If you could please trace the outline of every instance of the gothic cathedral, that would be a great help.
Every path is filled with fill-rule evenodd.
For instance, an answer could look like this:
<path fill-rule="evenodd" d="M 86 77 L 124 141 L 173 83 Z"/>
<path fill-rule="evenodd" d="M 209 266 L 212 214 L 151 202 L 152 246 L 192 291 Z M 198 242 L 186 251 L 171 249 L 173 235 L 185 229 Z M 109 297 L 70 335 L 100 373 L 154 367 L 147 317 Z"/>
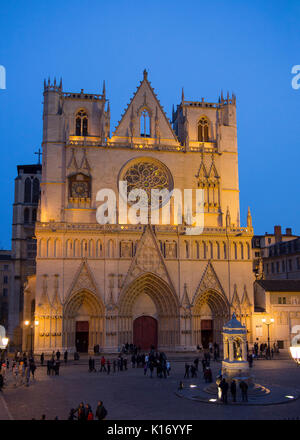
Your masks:
<path fill-rule="evenodd" d="M 44 82 L 43 151 L 41 193 L 35 232 L 37 243 L 36 275 L 29 276 L 24 293 L 24 319 L 35 319 L 38 323 L 34 330 L 34 349 L 36 353 L 50 353 L 54 350 L 93 352 L 95 345 L 105 352 L 117 352 L 124 343 L 133 343 L 145 350 L 153 344 L 158 350 L 171 351 L 195 350 L 198 344 L 206 348 L 210 342 L 222 343 L 221 329 L 233 311 L 242 322 L 247 325 L 249 342 L 253 341 L 252 318 L 254 311 L 251 241 L 253 233 L 250 211 L 248 211 L 246 228 L 240 225 L 236 114 L 236 99 L 234 95 L 219 98 L 217 103 L 185 100 L 183 91 L 181 101 L 173 111 L 172 122 L 168 119 L 144 70 L 143 78 L 114 131 L 110 134 L 110 109 L 104 84 L 102 94 L 65 93 L 61 84 Z M 127 189 L 142 188 L 147 192 L 152 188 L 173 190 L 204 189 L 204 229 L 200 235 L 186 234 L 187 224 L 175 221 L 174 215 L 168 224 L 134 224 L 130 223 L 100 224 L 96 221 L 97 193 L 102 188 L 112 189 L 117 196 L 119 180 L 127 181 Z M 29 330 L 23 334 L 23 348 L 28 350 Z"/>

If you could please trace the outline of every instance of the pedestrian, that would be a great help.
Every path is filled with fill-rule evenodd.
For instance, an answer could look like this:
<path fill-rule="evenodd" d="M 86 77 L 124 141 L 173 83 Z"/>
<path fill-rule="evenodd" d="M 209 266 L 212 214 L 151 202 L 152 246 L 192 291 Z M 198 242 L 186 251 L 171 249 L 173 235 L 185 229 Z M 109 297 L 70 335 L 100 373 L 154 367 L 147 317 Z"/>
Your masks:
<path fill-rule="evenodd" d="M 106 365 L 107 363 L 107 373 L 109 376 L 110 372 L 111 366 L 109 359 L 108 358 Z"/>
<path fill-rule="evenodd" d="M 190 365 L 186 363 L 185 366 L 185 371 L 184 378 L 188 378 L 189 380 L 189 375 Z"/>
<path fill-rule="evenodd" d="M 248 386 L 246 382 L 242 380 L 240 383 L 240 387 L 242 395 L 242 401 L 248 401 L 248 394 L 247 396 L 248 390 Z"/>
<path fill-rule="evenodd" d="M 250 352 L 247 357 L 248 358 L 249 368 L 252 368 L 253 360 L 253 358 Z"/>
<path fill-rule="evenodd" d="M 236 388 L 236 384 L 235 380 L 232 380 L 230 387 L 230 389 L 232 397 L 232 401 L 235 402 L 236 402 L 236 392 L 237 392 Z"/>
<path fill-rule="evenodd" d="M 124 369 L 127 370 L 127 361 L 128 363 L 126 356 L 123 361 L 124 365 Z"/>
<path fill-rule="evenodd" d="M 229 386 L 225 379 L 223 378 L 221 383 L 222 395 L 222 400 L 224 404 L 227 404 L 228 403 L 227 396 Z"/>
<path fill-rule="evenodd" d="M 84 404 L 82 401 L 79 405 L 78 410 L 77 408 L 78 418 L 79 421 L 83 421 L 86 420 L 85 415 L 85 411 Z"/>
<path fill-rule="evenodd" d="M 102 356 L 100 362 L 100 370 L 99 370 L 100 372 L 104 371 L 107 372 L 105 365 L 106 361 L 104 356 Z"/>
<path fill-rule="evenodd" d="M 47 362 L 47 375 L 50 375 L 51 371 L 51 362 L 49 359 Z"/>
<path fill-rule="evenodd" d="M 36 371 L 36 366 L 34 361 L 33 359 L 31 363 L 30 361 L 30 370 L 33 378 L 34 380 L 35 369 Z"/>
<path fill-rule="evenodd" d="M 191 375 L 192 378 L 197 377 L 196 369 L 195 365 L 192 364 L 190 367 Z"/>
<path fill-rule="evenodd" d="M 136 358 L 134 354 L 133 354 L 131 358 L 132 366 L 132 368 L 135 368 Z"/>
<path fill-rule="evenodd" d="M 105 407 L 104 406 L 102 401 L 98 401 L 98 404 L 96 410 L 96 416 L 98 420 L 105 420 L 105 419 L 107 415 L 107 411 Z"/>
<path fill-rule="evenodd" d="M 144 375 L 146 375 L 147 374 L 148 364 L 149 363 L 145 362 L 144 367 Z"/>
<path fill-rule="evenodd" d="M 170 374 L 171 368 L 169 360 L 168 362 L 167 360 L 166 365 L 168 377 Z"/>
<path fill-rule="evenodd" d="M 75 416 L 76 411 L 73 407 L 70 411 L 69 415 L 68 420 L 75 420 L 76 418 L 76 414 Z"/>
<path fill-rule="evenodd" d="M 64 353 L 64 360 L 65 364 L 67 364 L 68 358 L 68 352 L 67 349 Z"/>
<path fill-rule="evenodd" d="M 41 353 L 40 359 L 40 363 L 43 367 L 44 361 L 44 353 Z"/>
<path fill-rule="evenodd" d="M 150 367 L 149 365 L 150 373 L 150 378 L 154 377 L 153 376 L 154 365 L 153 361 L 150 361 Z"/>
<path fill-rule="evenodd" d="M 27 366 L 25 370 L 25 375 L 26 385 L 28 388 L 30 381 L 30 366 Z"/>
<path fill-rule="evenodd" d="M 114 374 L 116 371 L 117 364 L 116 360 L 113 360 L 113 370 Z"/>
<path fill-rule="evenodd" d="M 198 357 L 194 360 L 194 364 L 195 366 L 197 372 L 198 370 L 199 358 Z"/>
<path fill-rule="evenodd" d="M 56 353 L 56 357 L 59 362 L 60 359 L 60 354 L 61 356 L 59 349 Z"/>

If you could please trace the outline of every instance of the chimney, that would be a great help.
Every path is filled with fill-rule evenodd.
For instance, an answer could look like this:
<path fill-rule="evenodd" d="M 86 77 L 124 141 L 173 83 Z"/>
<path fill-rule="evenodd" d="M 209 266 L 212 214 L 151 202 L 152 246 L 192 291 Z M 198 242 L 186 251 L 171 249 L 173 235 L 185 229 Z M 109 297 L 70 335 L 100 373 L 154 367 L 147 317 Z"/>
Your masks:
<path fill-rule="evenodd" d="M 292 236 L 292 229 L 290 228 L 286 228 L 286 235 L 291 236 Z"/>
<path fill-rule="evenodd" d="M 281 226 L 279 225 L 275 225 L 274 228 L 275 241 L 276 243 L 281 241 L 282 239 Z"/>

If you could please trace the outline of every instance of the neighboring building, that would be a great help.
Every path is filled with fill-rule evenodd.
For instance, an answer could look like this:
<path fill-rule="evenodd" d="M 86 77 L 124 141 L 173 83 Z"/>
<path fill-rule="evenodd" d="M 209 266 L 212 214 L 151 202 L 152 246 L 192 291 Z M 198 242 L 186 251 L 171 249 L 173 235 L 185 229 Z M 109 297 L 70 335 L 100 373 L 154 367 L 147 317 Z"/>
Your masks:
<path fill-rule="evenodd" d="M 20 165 L 17 167 L 18 175 L 15 180 L 15 192 L 13 208 L 12 245 L 13 279 L 11 294 L 9 300 L 9 325 L 8 334 L 12 346 L 12 342 L 16 348 L 21 348 L 22 344 L 23 312 L 23 307 L 24 285 L 27 281 L 27 276 L 35 274 L 36 268 L 36 242 L 34 229 L 37 216 L 38 206 L 40 191 L 40 184 L 42 168 L 41 164 L 34 164 L 32 165 Z"/>
<path fill-rule="evenodd" d="M 272 279 L 296 279 L 300 280 L 300 237 L 286 242 L 279 242 L 270 246 L 267 254 L 263 259 L 264 278 L 267 280 Z"/>
<path fill-rule="evenodd" d="M 8 326 L 9 298 L 11 294 L 12 286 L 12 269 L 11 250 L 0 250 L 0 325 L 4 326 L 7 332 Z"/>
<path fill-rule="evenodd" d="M 63 92 L 62 84 L 44 84 L 42 189 L 40 211 L 35 231 L 37 242 L 37 274 L 29 277 L 24 294 L 24 319 L 35 319 L 39 322 L 35 329 L 35 353 L 50 353 L 54 350 L 92 351 L 96 344 L 106 351 L 117 351 L 125 342 L 134 343 L 147 350 L 151 344 L 162 350 L 190 350 L 201 344 L 207 348 L 209 341 L 222 342 L 222 327 L 234 310 L 242 322 L 247 325 L 249 342 L 253 341 L 252 316 L 254 309 L 251 242 L 253 234 L 251 215 L 248 210 L 247 227 L 240 226 L 236 110 L 235 96 L 220 97 L 218 102 L 186 101 L 182 92 L 182 100 L 173 113 L 172 127 L 144 71 L 143 79 L 125 111 L 112 136 L 110 136 L 110 112 L 104 87 L 102 94 Z M 202 234 L 187 235 L 188 226 L 176 221 L 182 213 L 174 210 L 169 224 L 145 226 L 124 221 L 119 224 L 98 224 L 96 218 L 98 203 L 95 196 L 100 189 L 110 188 L 118 195 L 119 180 L 127 181 L 128 189 L 142 188 L 149 194 L 151 189 L 204 189 L 204 229 Z M 23 348 L 28 349 L 29 329 Z"/>
<path fill-rule="evenodd" d="M 259 280 L 254 283 L 255 306 L 255 311 L 253 325 L 255 336 L 258 342 L 267 342 L 267 326 L 262 322 L 262 318 L 266 318 L 269 323 L 271 318 L 274 318 L 274 323 L 270 325 L 270 341 L 273 346 L 274 342 L 278 343 L 279 348 L 287 348 L 291 345 L 291 341 L 294 336 L 300 333 L 300 279 L 296 280 Z"/>
<path fill-rule="evenodd" d="M 263 260 L 269 256 L 269 247 L 275 244 L 292 240 L 298 238 L 298 236 L 292 234 L 292 228 L 286 228 L 286 233 L 282 235 L 281 226 L 277 224 L 274 228 L 274 233 L 272 234 L 267 232 L 263 235 L 254 235 L 252 239 L 253 269 L 257 276 L 257 277 L 261 277 L 262 272 L 263 268 Z"/>

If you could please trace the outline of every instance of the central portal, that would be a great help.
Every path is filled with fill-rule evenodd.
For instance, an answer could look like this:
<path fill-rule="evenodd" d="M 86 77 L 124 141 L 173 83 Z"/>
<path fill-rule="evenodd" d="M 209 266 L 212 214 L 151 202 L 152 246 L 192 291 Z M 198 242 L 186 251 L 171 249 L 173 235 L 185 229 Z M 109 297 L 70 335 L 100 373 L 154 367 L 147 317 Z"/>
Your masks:
<path fill-rule="evenodd" d="M 141 347 L 142 350 L 150 350 L 151 346 L 154 346 L 154 348 L 157 348 L 157 320 L 152 317 L 148 316 L 141 316 L 134 320 L 133 327 L 133 342 L 137 347 Z"/>
<path fill-rule="evenodd" d="M 88 352 L 89 334 L 89 322 L 87 321 L 76 321 L 76 336 L 75 334 L 76 350 L 78 352 L 84 353 Z"/>

